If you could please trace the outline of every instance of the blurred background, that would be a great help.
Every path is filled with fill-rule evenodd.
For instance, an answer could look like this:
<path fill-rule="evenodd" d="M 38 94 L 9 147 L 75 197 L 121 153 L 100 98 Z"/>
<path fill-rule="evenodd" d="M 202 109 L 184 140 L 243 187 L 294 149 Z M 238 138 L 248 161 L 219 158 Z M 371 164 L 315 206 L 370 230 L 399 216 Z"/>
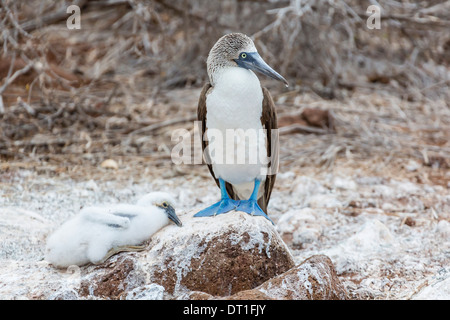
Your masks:
<path fill-rule="evenodd" d="M 16 165 L 20 167 L 40 166 L 43 171 L 70 172 L 79 165 L 96 167 L 105 160 L 112 158 L 122 167 L 127 160 L 137 166 L 173 167 L 170 158 L 171 134 L 175 128 L 186 128 L 192 132 L 200 89 L 207 80 L 206 56 L 219 37 L 230 32 L 242 32 L 252 37 L 262 57 L 291 83 L 289 89 L 260 75 L 261 82 L 270 89 L 277 103 L 282 143 L 281 168 L 301 168 L 306 166 L 331 167 L 339 159 L 346 161 L 374 161 L 377 167 L 398 161 L 403 167 L 408 161 L 436 169 L 434 182 L 447 186 L 450 180 L 447 173 L 450 165 L 450 90 L 450 1 L 256 0 L 191 1 L 181 0 L 118 0 L 34 1 L 0 0 L 0 157 L 4 169 Z M 74 4 L 80 8 L 80 29 L 67 29 L 67 7 Z M 371 5 L 380 7 L 380 29 L 369 29 L 367 8 Z"/>

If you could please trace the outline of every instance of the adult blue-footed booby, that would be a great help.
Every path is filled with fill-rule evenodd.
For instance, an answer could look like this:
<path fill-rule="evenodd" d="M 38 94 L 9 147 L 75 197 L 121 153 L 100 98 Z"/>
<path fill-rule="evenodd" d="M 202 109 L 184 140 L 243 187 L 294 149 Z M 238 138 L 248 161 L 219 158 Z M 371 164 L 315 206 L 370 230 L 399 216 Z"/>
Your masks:
<path fill-rule="evenodd" d="M 168 224 L 171 219 L 177 226 L 183 226 L 173 208 L 174 200 L 169 194 L 161 192 L 153 192 L 144 196 L 135 204 L 118 204 L 83 208 L 76 216 L 66 222 L 48 238 L 46 249 L 46 260 L 55 266 L 60 268 L 72 265 L 83 265 L 90 262 L 95 264 L 103 262 L 116 253 L 124 251 L 139 251 L 145 249 L 140 244 L 149 238 L 160 229 Z"/>
<path fill-rule="evenodd" d="M 246 35 L 239 33 L 232 33 L 221 37 L 212 48 L 207 59 L 207 70 L 210 82 L 204 86 L 199 99 L 198 110 L 198 120 L 202 122 L 202 147 L 209 170 L 221 191 L 221 200 L 215 204 L 197 213 L 195 217 L 213 216 L 235 210 L 245 212 L 252 215 L 263 216 L 272 221 L 267 214 L 267 208 L 277 172 L 266 172 L 269 165 L 273 168 L 278 165 L 278 136 L 272 137 L 272 130 L 277 128 L 277 119 L 274 103 L 268 90 L 262 87 L 258 78 L 253 71 L 259 72 L 282 82 L 287 86 L 287 81 L 264 61 L 258 53 L 253 41 Z M 225 152 L 229 155 L 231 145 L 232 156 L 226 160 L 234 160 L 234 155 L 241 156 L 246 159 L 243 163 L 227 161 L 223 162 L 215 156 L 210 148 L 214 141 L 218 143 L 217 132 L 221 135 Z M 263 156 L 254 161 L 250 161 L 255 152 Z M 228 130 L 233 130 L 237 133 L 232 136 L 226 135 Z M 249 142 L 248 137 L 258 137 Z M 252 135 L 251 131 L 257 133 Z"/>

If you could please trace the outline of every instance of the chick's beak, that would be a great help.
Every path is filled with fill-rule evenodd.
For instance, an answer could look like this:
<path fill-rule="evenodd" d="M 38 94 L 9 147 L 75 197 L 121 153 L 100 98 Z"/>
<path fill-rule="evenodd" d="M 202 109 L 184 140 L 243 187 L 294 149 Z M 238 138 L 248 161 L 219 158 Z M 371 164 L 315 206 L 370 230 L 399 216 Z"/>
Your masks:
<path fill-rule="evenodd" d="M 165 210 L 170 220 L 174 222 L 177 226 L 181 227 L 182 226 L 182 222 L 181 221 L 178 217 L 175 212 L 175 209 L 171 206 L 169 205 Z"/>

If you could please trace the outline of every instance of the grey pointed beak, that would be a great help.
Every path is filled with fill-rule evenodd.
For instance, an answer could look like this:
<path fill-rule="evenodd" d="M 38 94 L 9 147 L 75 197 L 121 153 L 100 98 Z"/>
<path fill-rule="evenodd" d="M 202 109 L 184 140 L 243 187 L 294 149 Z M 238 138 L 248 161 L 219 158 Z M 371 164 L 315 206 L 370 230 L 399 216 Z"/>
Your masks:
<path fill-rule="evenodd" d="M 261 57 L 258 52 L 251 52 L 246 54 L 246 59 L 241 58 L 233 60 L 238 64 L 238 66 L 258 72 L 284 83 L 287 88 L 289 85 L 286 79 L 277 72 L 270 67 Z"/>
<path fill-rule="evenodd" d="M 175 212 L 175 209 L 171 206 L 169 205 L 165 210 L 170 220 L 174 222 L 177 226 L 181 227 L 182 226 L 182 222 L 181 221 L 178 217 Z"/>

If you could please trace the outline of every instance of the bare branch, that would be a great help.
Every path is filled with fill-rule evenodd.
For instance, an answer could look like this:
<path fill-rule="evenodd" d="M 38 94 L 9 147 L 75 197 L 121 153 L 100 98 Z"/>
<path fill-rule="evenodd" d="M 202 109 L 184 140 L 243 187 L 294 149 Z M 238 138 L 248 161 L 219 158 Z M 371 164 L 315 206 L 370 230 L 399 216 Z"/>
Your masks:
<path fill-rule="evenodd" d="M 2 95 L 8 86 L 13 82 L 20 76 L 28 72 L 33 66 L 34 65 L 33 62 L 29 62 L 24 68 L 18 70 L 11 76 L 6 78 L 5 82 L 4 83 L 0 88 L 0 95 Z"/>

